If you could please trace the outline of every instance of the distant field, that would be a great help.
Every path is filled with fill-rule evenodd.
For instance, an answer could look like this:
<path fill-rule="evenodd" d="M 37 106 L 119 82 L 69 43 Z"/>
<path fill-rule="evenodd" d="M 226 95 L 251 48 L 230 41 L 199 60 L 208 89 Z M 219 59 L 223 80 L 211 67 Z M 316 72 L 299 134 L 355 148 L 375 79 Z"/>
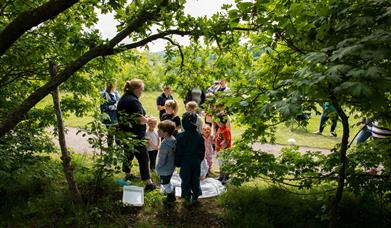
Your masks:
<path fill-rule="evenodd" d="M 276 143 L 281 144 L 288 144 L 287 140 L 290 138 L 294 138 L 297 145 L 302 146 L 325 148 L 331 149 L 336 144 L 340 142 L 342 133 L 342 126 L 340 122 L 338 122 L 336 131 L 339 137 L 329 137 L 330 125 L 326 125 L 324 132 L 324 135 L 317 135 L 313 134 L 319 127 L 320 115 L 312 115 L 306 130 L 299 128 L 291 131 L 283 124 L 277 125 L 276 139 Z M 156 99 L 162 92 L 145 92 L 140 99 L 147 114 L 153 116 L 158 117 L 158 111 L 156 107 Z M 77 117 L 72 114 L 69 117 L 65 118 L 65 122 L 66 126 L 81 128 L 85 127 L 85 125 L 93 120 L 92 114 L 82 117 Z M 235 123 L 233 123 L 232 134 L 235 140 L 239 140 L 241 135 L 244 130 L 243 127 L 239 126 Z M 174 93 L 173 96 L 175 100 L 177 100 L 179 108 L 179 116 L 182 116 L 185 110 L 183 100 L 178 95 Z M 37 105 L 39 106 L 52 105 L 51 97 L 49 96 L 42 101 Z M 350 133 L 352 139 L 359 129 L 359 126 L 351 126 Z M 350 124 L 356 123 L 359 121 L 352 118 L 350 120 Z"/>

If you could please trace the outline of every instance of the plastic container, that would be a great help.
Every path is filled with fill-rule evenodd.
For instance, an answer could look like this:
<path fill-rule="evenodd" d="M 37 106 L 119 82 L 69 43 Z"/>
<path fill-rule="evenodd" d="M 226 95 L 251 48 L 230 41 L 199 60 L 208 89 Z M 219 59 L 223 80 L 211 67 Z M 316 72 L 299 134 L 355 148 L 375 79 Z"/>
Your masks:
<path fill-rule="evenodd" d="M 122 202 L 126 205 L 135 206 L 143 206 L 144 202 L 144 188 L 141 187 L 128 185 L 129 186 L 123 186 L 123 198 Z"/>

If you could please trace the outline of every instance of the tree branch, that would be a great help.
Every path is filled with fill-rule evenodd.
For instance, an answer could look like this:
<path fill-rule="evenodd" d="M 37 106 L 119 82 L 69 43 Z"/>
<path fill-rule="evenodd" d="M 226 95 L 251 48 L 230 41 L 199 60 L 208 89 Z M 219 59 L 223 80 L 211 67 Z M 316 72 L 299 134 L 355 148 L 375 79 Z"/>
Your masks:
<path fill-rule="evenodd" d="M 52 19 L 56 16 L 70 7 L 80 0 L 52 0 L 34 9 L 29 10 L 21 13 L 8 25 L 0 32 L 0 55 L 1 57 L 17 39 L 22 36 L 25 32 L 34 27 L 47 20 Z"/>
<path fill-rule="evenodd" d="M 181 70 L 184 65 L 184 55 L 180 45 L 177 43 L 176 43 L 171 39 L 167 37 L 164 37 L 162 38 L 168 40 L 171 44 L 178 47 L 181 57 L 181 68 L 180 66 Z"/>
<path fill-rule="evenodd" d="M 68 79 L 74 73 L 96 57 L 113 54 L 115 46 L 130 34 L 135 31 L 144 24 L 147 20 L 153 20 L 159 16 L 161 9 L 168 5 L 168 0 L 163 0 L 154 10 L 143 8 L 138 13 L 125 29 L 119 33 L 111 40 L 106 44 L 95 47 L 91 49 L 68 66 L 60 73 L 55 78 L 51 78 L 46 84 L 39 88 L 28 97 L 21 104 L 8 114 L 6 118 L 0 124 L 0 137 L 4 136 L 8 132 L 12 129 L 21 121 L 22 121 L 26 113 L 36 104 L 57 87 Z M 139 42 L 140 47 L 143 43 Z"/>

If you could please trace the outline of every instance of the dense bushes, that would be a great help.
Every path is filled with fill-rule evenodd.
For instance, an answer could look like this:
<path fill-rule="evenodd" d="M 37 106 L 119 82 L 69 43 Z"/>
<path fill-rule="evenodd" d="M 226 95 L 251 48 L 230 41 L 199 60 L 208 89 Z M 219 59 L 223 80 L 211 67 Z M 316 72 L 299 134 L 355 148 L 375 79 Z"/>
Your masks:
<path fill-rule="evenodd" d="M 313 194 L 304 192 L 294 193 L 287 191 L 277 187 L 256 187 L 247 185 L 240 187 L 233 187 L 225 194 L 220 199 L 220 203 L 225 207 L 225 218 L 227 223 L 233 227 L 327 227 L 328 223 L 328 215 L 325 205 L 328 201 L 328 194 Z M 373 198 L 361 197 L 346 192 L 341 203 L 339 221 L 338 220 L 339 227 L 389 227 L 391 224 L 391 204 L 381 204 L 381 202 Z"/>
<path fill-rule="evenodd" d="M 12 175 L 14 179 L 6 179 L 2 175 L 0 181 L 2 184 L 0 190 L 0 227 L 17 226 L 35 227 L 52 226 L 82 227 L 99 225 L 116 226 L 126 226 L 127 222 L 127 214 L 120 200 L 122 196 L 121 189 L 115 185 L 114 180 L 108 178 L 101 181 L 101 185 L 98 190 L 100 194 L 93 200 L 94 194 L 97 189 L 94 183 L 94 179 L 88 164 L 90 159 L 79 155 L 74 155 L 75 166 L 77 181 L 85 202 L 85 206 L 77 206 L 73 205 L 68 192 L 68 188 L 62 171 L 62 167 L 58 158 L 45 156 L 24 165 L 24 172 Z"/>

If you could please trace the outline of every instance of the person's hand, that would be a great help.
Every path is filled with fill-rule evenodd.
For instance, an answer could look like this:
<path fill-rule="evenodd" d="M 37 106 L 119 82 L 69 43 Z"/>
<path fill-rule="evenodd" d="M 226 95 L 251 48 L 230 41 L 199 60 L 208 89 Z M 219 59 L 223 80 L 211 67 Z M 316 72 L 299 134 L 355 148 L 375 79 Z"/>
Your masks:
<path fill-rule="evenodd" d="M 226 148 L 228 146 L 228 142 L 224 140 L 223 140 L 221 144 L 222 148 Z"/>

